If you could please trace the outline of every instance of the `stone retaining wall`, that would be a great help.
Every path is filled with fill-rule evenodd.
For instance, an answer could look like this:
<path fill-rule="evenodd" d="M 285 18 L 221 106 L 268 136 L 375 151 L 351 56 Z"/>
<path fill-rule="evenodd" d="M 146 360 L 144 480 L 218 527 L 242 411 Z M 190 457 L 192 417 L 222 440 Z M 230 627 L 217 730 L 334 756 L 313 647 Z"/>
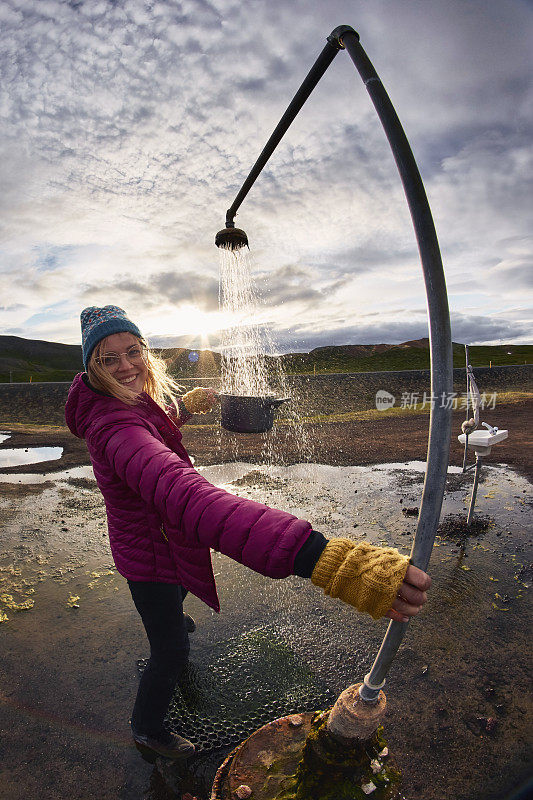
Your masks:
<path fill-rule="evenodd" d="M 382 390 L 395 397 L 395 406 L 417 403 L 422 404 L 426 392 L 426 400 L 430 400 L 430 370 L 414 370 L 412 371 L 358 373 L 323 375 L 303 375 L 287 376 L 286 381 L 293 408 L 299 416 L 311 416 L 321 413 L 338 413 L 376 408 L 375 399 L 377 390 Z M 64 407 L 70 383 L 0 384 L 0 423 L 16 422 L 64 425 Z M 486 394 L 489 402 L 493 393 L 511 390 L 533 391 L 533 365 L 476 368 L 475 377 L 481 392 Z M 454 391 L 459 401 L 465 392 L 465 369 L 455 369 L 454 374 Z M 182 379 L 181 384 L 187 389 L 197 385 L 212 385 L 217 389 L 221 388 L 219 379 Z M 219 419 L 219 411 L 197 417 L 198 422 L 210 423 Z"/>

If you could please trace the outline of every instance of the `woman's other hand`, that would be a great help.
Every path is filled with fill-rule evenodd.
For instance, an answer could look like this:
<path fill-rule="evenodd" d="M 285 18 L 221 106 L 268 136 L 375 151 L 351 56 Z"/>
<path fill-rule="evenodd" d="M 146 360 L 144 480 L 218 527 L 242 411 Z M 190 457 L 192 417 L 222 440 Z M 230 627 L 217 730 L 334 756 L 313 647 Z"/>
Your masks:
<path fill-rule="evenodd" d="M 197 387 L 188 392 L 182 397 L 182 401 L 188 412 L 192 414 L 199 413 L 205 413 L 210 412 L 218 399 L 218 393 L 212 388 Z"/>
<path fill-rule="evenodd" d="M 420 569 L 410 564 L 404 578 L 392 607 L 385 615 L 394 621 L 401 622 L 408 622 L 410 617 L 417 615 L 427 600 L 427 592 L 431 585 L 431 579 L 429 575 Z"/>

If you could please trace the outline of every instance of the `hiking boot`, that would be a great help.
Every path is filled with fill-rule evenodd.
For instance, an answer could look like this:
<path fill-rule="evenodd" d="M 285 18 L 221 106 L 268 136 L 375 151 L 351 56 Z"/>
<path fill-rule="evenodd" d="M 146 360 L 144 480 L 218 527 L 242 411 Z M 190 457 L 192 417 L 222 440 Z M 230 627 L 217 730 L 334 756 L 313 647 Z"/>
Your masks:
<path fill-rule="evenodd" d="M 155 763 L 157 756 L 162 756 L 166 758 L 174 760 L 187 758 L 193 755 L 195 751 L 194 744 L 182 736 L 165 731 L 156 738 L 132 732 L 133 737 L 136 747 L 140 751 L 143 758 L 151 763 Z"/>
<path fill-rule="evenodd" d="M 185 613 L 184 612 L 185 625 L 187 632 L 190 633 L 194 632 L 196 629 L 196 624 L 194 620 L 189 614 Z"/>

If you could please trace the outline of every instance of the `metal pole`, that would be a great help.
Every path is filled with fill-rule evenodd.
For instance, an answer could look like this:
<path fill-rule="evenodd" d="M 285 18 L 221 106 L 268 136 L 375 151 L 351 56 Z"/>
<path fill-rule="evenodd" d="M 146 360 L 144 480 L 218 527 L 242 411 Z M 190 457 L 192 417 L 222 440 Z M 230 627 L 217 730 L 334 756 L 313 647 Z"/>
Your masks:
<path fill-rule="evenodd" d="M 480 455 L 476 452 L 476 463 L 473 487 L 472 492 L 467 519 L 467 526 L 469 527 L 471 524 L 473 516 L 476 499 L 481 466 L 482 466 L 482 459 Z"/>
<path fill-rule="evenodd" d="M 469 361 L 468 345 L 465 345 L 465 360 L 466 382 L 466 389 L 467 387 L 466 396 L 466 420 L 470 419 L 469 418 L 469 408 L 470 386 Z"/>
<path fill-rule="evenodd" d="M 226 227 L 234 227 L 234 218 L 239 207 L 275 149 L 322 76 L 342 47 L 337 38 L 329 37 L 327 43 L 280 120 L 241 188 L 232 205 L 226 212 Z"/>
<path fill-rule="evenodd" d="M 340 38 L 360 74 L 375 107 L 389 141 L 401 178 L 413 221 L 424 274 L 428 306 L 430 349 L 432 406 L 430 418 L 426 473 L 416 534 L 411 551 L 411 563 L 425 571 L 428 566 L 440 515 L 447 473 L 451 428 L 451 408 L 446 400 L 453 391 L 453 363 L 451 333 L 445 279 L 437 237 L 429 205 L 416 162 L 400 122 L 383 85 L 354 32 L 345 31 Z M 376 702 L 393 659 L 406 632 L 407 624 L 391 621 L 375 661 L 360 690 L 361 699 Z"/>
<path fill-rule="evenodd" d="M 468 345 L 465 345 L 466 377 L 466 421 L 470 420 L 469 419 L 469 408 L 470 386 L 469 364 L 468 357 Z M 465 430 L 465 442 L 463 458 L 463 462 L 462 471 L 465 472 L 466 470 L 466 466 L 468 446 L 468 437 L 469 435 L 468 430 Z"/>

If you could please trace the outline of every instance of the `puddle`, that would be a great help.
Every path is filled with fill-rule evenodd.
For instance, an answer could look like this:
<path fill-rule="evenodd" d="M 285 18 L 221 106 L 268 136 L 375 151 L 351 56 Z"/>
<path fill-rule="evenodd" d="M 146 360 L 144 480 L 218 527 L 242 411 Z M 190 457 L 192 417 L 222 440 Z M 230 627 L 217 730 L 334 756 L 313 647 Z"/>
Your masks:
<path fill-rule="evenodd" d="M 13 483 L 30 485 L 48 483 L 52 482 L 57 483 L 67 482 L 71 479 L 85 479 L 95 483 L 93 471 L 91 466 L 82 466 L 67 470 L 41 474 L 35 473 L 28 473 L 0 474 L 0 483 L 6 483 L 13 484 Z M 53 449 L 62 449 L 60 448 L 50 448 Z"/>
<path fill-rule="evenodd" d="M 291 476 L 299 480 L 311 478 L 319 471 L 321 475 L 337 475 L 354 471 L 358 475 L 370 474 L 376 471 L 385 472 L 402 470 L 403 472 L 424 473 L 426 468 L 426 463 L 421 461 L 411 461 L 411 462 L 379 464 L 363 467 L 343 467 L 315 464 L 297 464 L 290 467 L 280 467 L 277 471 L 275 480 L 280 480 L 282 473 L 290 468 Z M 210 481 L 234 493 L 233 482 L 244 479 L 245 484 L 253 485 L 253 478 L 248 475 L 259 470 L 273 476 L 275 468 L 264 466 L 260 467 L 244 462 L 229 462 L 222 464 L 212 465 L 205 467 L 197 467 L 198 471 Z M 4 475 L 0 474 L 0 483 L 11 483 L 34 484 L 67 481 L 72 478 L 82 478 L 94 481 L 92 466 L 84 466 L 46 474 L 19 473 Z M 462 468 L 453 465 L 448 467 L 448 474 L 462 474 Z M 33 463 L 47 459 L 42 458 L 24 462 L 20 461 L 12 464 Z M 40 450 L 61 450 L 61 448 L 40 448 Z M 260 483 L 264 485 L 267 478 L 261 478 Z M 487 464 L 483 470 L 492 469 Z M 12 466 L 6 463 L 0 466 Z"/>
<path fill-rule="evenodd" d="M 10 432 L 0 431 L 0 444 L 10 438 Z"/>
<path fill-rule="evenodd" d="M 411 461 L 409 462 L 399 462 L 373 465 L 373 469 L 385 470 L 392 469 L 396 470 L 400 469 L 418 472 L 426 472 L 426 462 L 418 461 Z M 448 474 L 462 473 L 462 467 L 451 465 L 449 465 L 447 470 Z"/>
<path fill-rule="evenodd" d="M 39 448 L 19 448 L 0 450 L 0 468 L 32 464 L 47 461 L 57 460 L 60 459 L 63 451 L 63 447 L 43 447 Z"/>

